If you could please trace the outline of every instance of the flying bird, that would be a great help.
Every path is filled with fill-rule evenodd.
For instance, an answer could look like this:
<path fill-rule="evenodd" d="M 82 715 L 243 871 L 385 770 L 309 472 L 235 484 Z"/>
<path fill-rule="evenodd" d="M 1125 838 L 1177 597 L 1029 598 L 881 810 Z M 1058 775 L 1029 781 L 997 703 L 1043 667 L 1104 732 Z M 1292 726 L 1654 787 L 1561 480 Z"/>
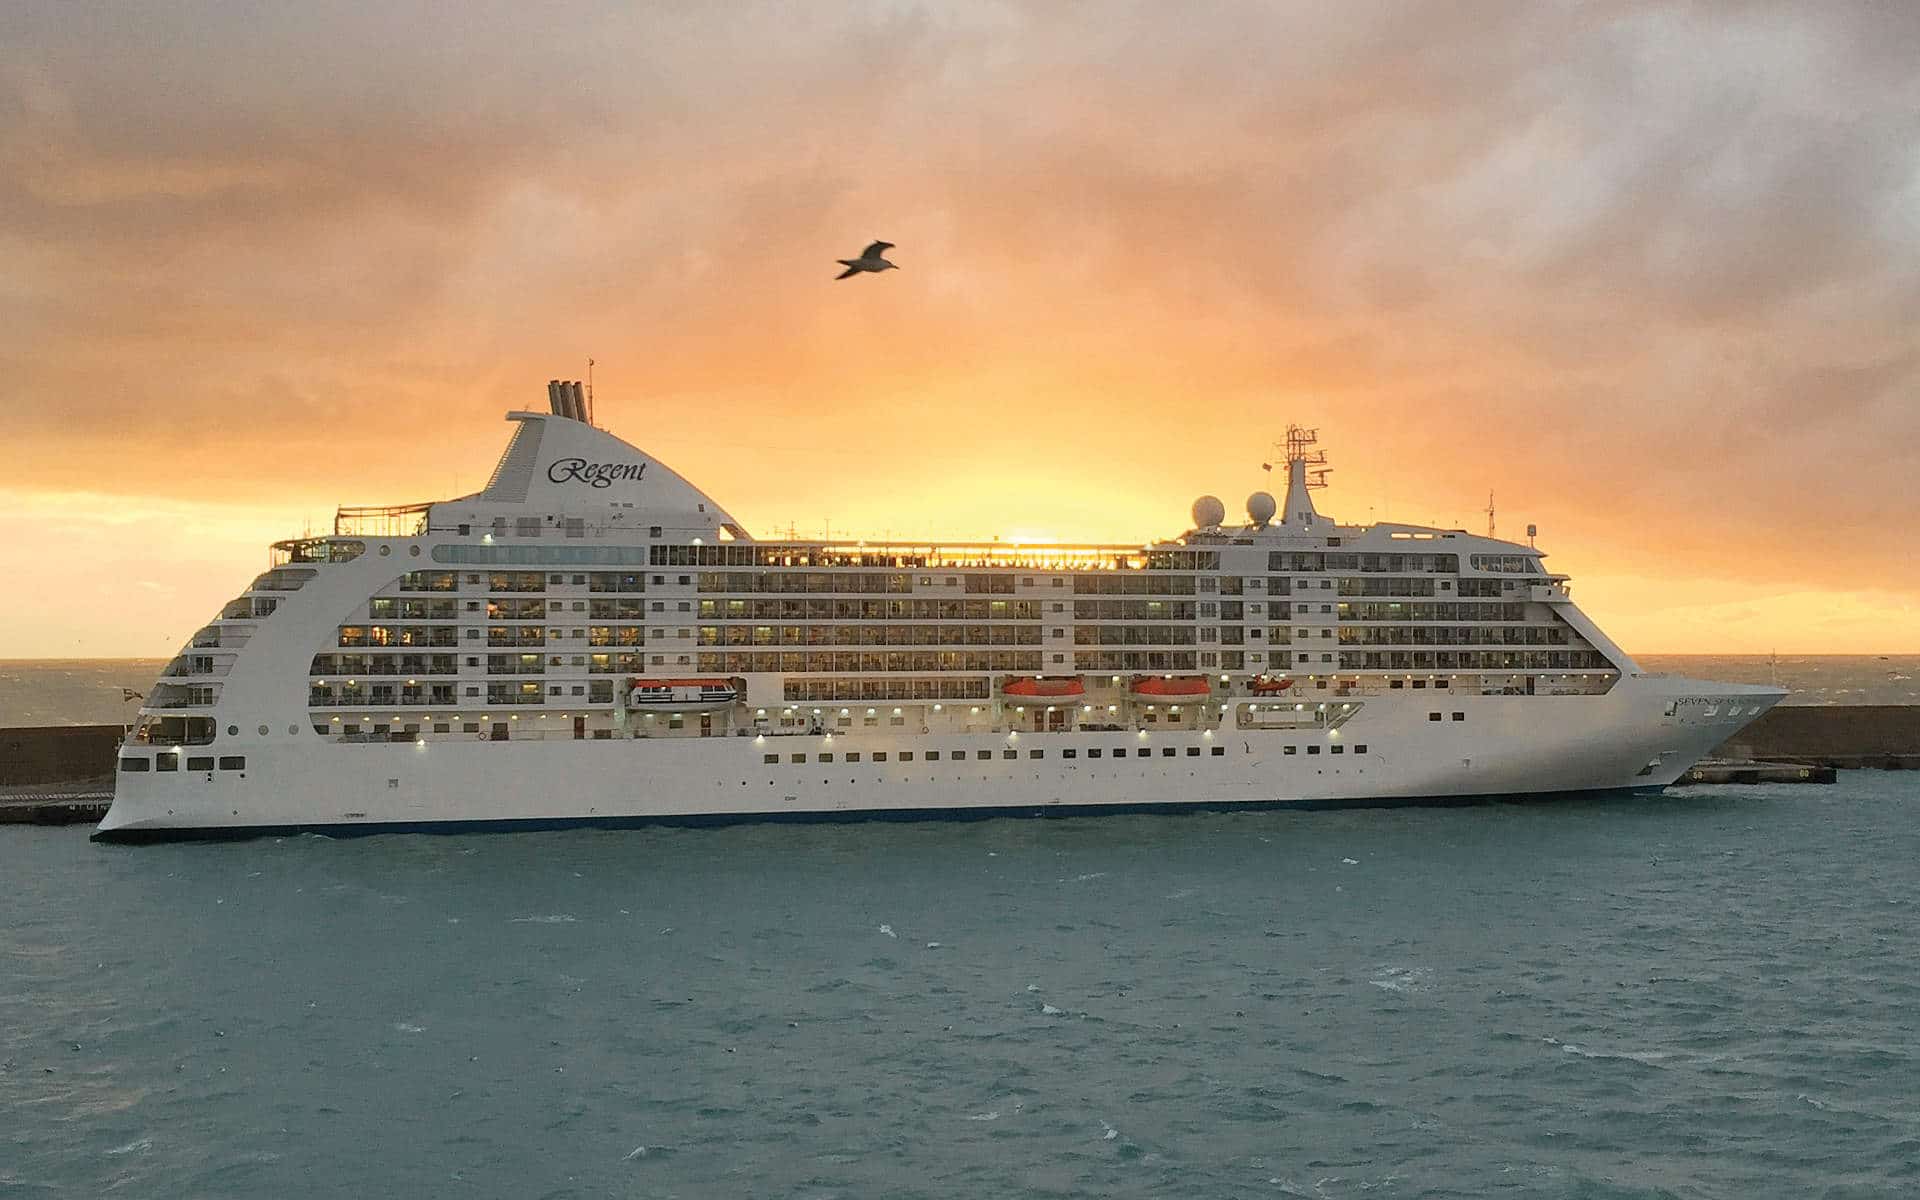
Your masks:
<path fill-rule="evenodd" d="M 883 256 L 886 251 L 892 248 L 895 244 L 883 241 L 874 241 L 854 260 L 835 260 L 846 268 L 836 279 L 844 279 L 863 272 L 877 273 L 889 269 L 898 269 L 897 265 L 889 261 Z"/>

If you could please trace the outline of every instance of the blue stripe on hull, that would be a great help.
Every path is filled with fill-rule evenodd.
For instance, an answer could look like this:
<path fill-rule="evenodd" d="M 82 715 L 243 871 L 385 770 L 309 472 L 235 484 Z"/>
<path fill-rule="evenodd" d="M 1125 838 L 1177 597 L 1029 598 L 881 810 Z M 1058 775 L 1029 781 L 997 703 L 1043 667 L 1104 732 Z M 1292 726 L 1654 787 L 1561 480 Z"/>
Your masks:
<path fill-rule="evenodd" d="M 1129 814 L 1174 815 L 1198 812 L 1255 811 L 1324 811 L 1418 807 L 1453 807 L 1500 803 L 1529 803 L 1659 794 L 1662 786 L 1522 794 L 1176 803 L 1160 802 L 1111 804 L 856 810 L 673 815 L 293 824 L 289 825 L 95 830 L 92 841 L 127 843 L 228 840 L 313 833 L 335 837 L 411 833 L 442 834 L 533 832 L 590 828 L 623 829 L 654 827 L 710 828 L 750 824 L 841 824 L 871 821 L 967 821 L 1007 818 L 1059 818 Z"/>

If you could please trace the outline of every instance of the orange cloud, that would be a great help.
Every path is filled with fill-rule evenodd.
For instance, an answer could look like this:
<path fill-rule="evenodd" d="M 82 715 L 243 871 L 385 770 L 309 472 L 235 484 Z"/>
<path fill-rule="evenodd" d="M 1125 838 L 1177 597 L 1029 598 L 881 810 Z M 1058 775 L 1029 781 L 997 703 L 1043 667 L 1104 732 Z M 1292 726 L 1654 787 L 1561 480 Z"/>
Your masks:
<path fill-rule="evenodd" d="M 1920 168 L 1911 131 L 1920 25 L 1900 6 L 1719 10 L 1711 22 L 1641 5 L 1136 6 L 1088 11 L 1039 4 L 907 11 L 859 4 L 620 13 L 593 7 L 470 6 L 456 27 L 428 8 L 276 10 L 241 22 L 209 3 L 116 11 L 88 5 L 21 14 L 0 59 L 0 441 L 16 497 L 100 496 L 139 511 L 311 514 L 338 502 L 426 499 L 477 487 L 504 437 L 500 411 L 539 402 L 542 381 L 598 358 L 602 419 L 698 481 L 762 533 L 787 527 L 965 537 L 1036 527 L 1073 539 L 1134 541 L 1176 533 L 1200 491 L 1239 501 L 1287 421 L 1321 425 L 1336 460 L 1331 513 L 1474 525 L 1491 488 L 1510 533 L 1531 519 L 1605 625 L 1659 649 L 1920 647 L 1914 614 L 1888 601 L 1920 588 L 1911 471 L 1920 457 L 1920 249 L 1910 215 Z M 899 273 L 832 284 L 833 262 L 876 236 L 898 243 Z M 14 653 L 63 653 L 77 626 L 51 611 Z M 1749 626 L 1689 595 L 1757 596 Z M 78 571 L 77 542 L 46 541 L 47 569 Z"/>

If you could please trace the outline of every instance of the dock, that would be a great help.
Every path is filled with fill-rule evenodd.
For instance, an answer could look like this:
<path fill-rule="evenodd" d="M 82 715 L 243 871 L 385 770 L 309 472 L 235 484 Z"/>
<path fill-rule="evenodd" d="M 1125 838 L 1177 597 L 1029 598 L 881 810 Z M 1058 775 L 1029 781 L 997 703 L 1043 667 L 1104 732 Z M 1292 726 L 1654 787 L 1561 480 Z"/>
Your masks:
<path fill-rule="evenodd" d="M 111 780 L 103 784 L 82 784 L 65 787 L 43 786 L 19 788 L 0 788 L 0 824 L 64 825 L 97 823 L 104 817 L 112 801 Z"/>
<path fill-rule="evenodd" d="M 1783 762 L 1765 762 L 1741 760 L 1705 759 L 1684 773 L 1677 782 L 1681 784 L 1831 784 L 1836 781 L 1837 773 L 1835 767 Z"/>

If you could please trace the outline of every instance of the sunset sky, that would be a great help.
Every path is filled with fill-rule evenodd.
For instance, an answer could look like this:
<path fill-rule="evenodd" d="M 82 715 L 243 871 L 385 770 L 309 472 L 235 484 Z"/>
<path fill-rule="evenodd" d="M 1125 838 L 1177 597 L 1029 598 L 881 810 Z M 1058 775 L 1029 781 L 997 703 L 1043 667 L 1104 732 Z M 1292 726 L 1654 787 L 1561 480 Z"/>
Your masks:
<path fill-rule="evenodd" d="M 264 565 L 266 541 L 328 526 L 334 504 L 430 500 L 479 488 L 509 432 L 505 409 L 545 406 L 545 380 L 596 369 L 599 420 L 701 485 L 759 535 L 802 533 L 1139 541 L 1183 532 L 1193 497 L 1214 492 L 1236 513 L 1287 422 L 1318 426 L 1335 467 L 1323 512 L 1483 529 L 1489 490 L 1507 537 L 1532 523 L 1585 609 L 1631 652 L 1873 653 L 1920 649 L 1920 4 L 1890 3 L 727 4 L 80 3 L 0 3 L 0 453 L 10 600 L 0 657 L 168 655 Z M 895 242 L 899 271 L 834 283 L 835 263 L 876 237 Z"/>

